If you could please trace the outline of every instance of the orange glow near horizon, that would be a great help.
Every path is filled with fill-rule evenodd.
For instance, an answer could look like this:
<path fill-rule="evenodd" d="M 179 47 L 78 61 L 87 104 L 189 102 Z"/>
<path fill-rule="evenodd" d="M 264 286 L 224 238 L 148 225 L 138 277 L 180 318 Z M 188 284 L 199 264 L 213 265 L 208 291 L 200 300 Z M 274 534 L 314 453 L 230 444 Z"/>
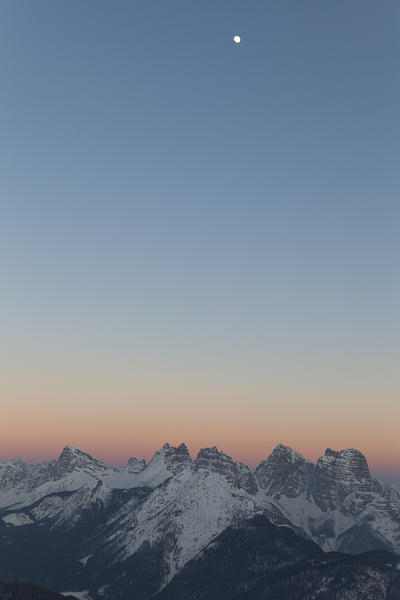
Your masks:
<path fill-rule="evenodd" d="M 72 445 L 102 460 L 109 465 L 123 465 L 131 455 L 149 460 L 162 445 L 167 442 L 174 446 L 184 441 L 194 459 L 201 447 L 216 446 L 237 460 L 243 462 L 253 468 L 268 456 L 279 442 L 298 450 L 305 458 L 316 462 L 328 446 L 337 450 L 351 447 L 356 448 L 365 454 L 372 472 L 400 472 L 400 450 L 395 435 L 387 435 L 377 444 L 373 438 L 368 439 L 369 431 L 357 431 L 352 428 L 334 431 L 320 430 L 317 435 L 311 428 L 298 427 L 292 422 L 283 427 L 276 422 L 264 423 L 257 419 L 255 423 L 233 422 L 222 432 L 220 422 L 207 423 L 207 419 L 197 419 L 190 423 L 163 423 L 154 428 L 149 419 L 141 424 L 135 424 L 120 417 L 97 419 L 89 426 L 87 416 L 79 425 L 73 418 L 60 420 L 57 424 L 52 418 L 42 416 L 40 426 L 31 419 L 26 421 L 25 426 L 19 425 L 17 436 L 15 428 L 6 429 L 2 426 L 0 446 L 0 460 L 19 458 L 32 463 L 57 457 L 65 445 Z"/>
<path fill-rule="evenodd" d="M 73 371 L 66 377 L 64 370 L 31 368 L 10 373 L 0 381 L 0 397 L 8 399 L 3 404 L 0 425 L 0 460 L 19 458 L 32 462 L 57 457 L 64 445 L 73 445 L 110 464 L 124 464 L 130 455 L 148 459 L 166 442 L 176 445 L 185 442 L 194 458 L 201 447 L 216 446 L 234 458 L 253 467 L 266 458 L 278 443 L 288 445 L 315 462 L 328 446 L 337 450 L 354 447 L 364 453 L 373 471 L 400 472 L 400 441 L 398 435 L 398 406 L 395 382 L 384 373 L 386 380 L 357 376 L 328 377 L 322 370 L 308 379 L 300 368 L 297 372 L 292 368 L 290 379 L 285 370 L 270 370 L 261 376 L 255 372 L 237 373 L 229 366 L 212 376 L 204 371 L 195 375 L 166 368 L 157 375 L 150 371 L 127 375 L 100 364 L 96 369 L 96 378 L 85 372 Z M 386 398 L 382 410 L 381 396 Z"/>

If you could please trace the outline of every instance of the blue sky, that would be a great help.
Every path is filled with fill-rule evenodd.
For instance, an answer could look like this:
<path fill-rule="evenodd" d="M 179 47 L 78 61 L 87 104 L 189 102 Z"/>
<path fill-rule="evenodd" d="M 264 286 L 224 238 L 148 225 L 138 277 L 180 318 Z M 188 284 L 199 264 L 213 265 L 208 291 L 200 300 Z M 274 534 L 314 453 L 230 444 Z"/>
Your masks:
<path fill-rule="evenodd" d="M 49 379 L 54 379 L 49 398 L 60 397 L 60 415 L 67 400 L 65 381 L 72 382 L 77 405 L 96 406 L 99 388 L 108 390 L 124 415 L 126 396 L 143 412 L 143 388 L 163 416 L 165 398 L 186 416 L 181 427 L 191 435 L 197 390 L 224 414 L 233 406 L 238 424 L 246 411 L 264 419 L 278 392 L 281 419 L 293 413 L 286 440 L 290 444 L 302 401 L 305 415 L 317 414 L 315 424 L 328 446 L 343 442 L 340 419 L 328 429 L 324 404 L 337 400 L 342 411 L 349 407 L 356 441 L 383 460 L 378 441 L 384 430 L 399 460 L 400 445 L 393 447 L 390 430 L 397 411 L 399 343 L 399 158 L 400 154 L 399 91 L 400 9 L 395 1 L 278 2 L 223 0 L 18 1 L 3 0 L 0 7 L 0 240 L 4 331 L 0 348 L 7 382 L 2 395 L 23 410 L 32 403 L 45 411 L 50 400 L 43 400 Z M 243 38 L 240 46 L 232 43 L 236 32 Z M 303 438 L 308 449 L 309 423 Z"/>

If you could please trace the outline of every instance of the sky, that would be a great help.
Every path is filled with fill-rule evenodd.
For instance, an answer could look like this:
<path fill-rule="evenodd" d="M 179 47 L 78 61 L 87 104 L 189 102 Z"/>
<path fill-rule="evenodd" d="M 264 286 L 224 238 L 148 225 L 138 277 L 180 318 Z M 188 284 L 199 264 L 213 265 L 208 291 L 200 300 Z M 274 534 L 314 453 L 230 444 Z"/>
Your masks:
<path fill-rule="evenodd" d="M 59 0 L 2 0 L 0 7 L 0 403 L 0 461 L 18 456 L 33 461 L 57 455 L 65 444 L 72 444 L 116 465 L 133 455 L 149 458 L 164 442 L 187 443 L 192 453 L 212 444 L 254 466 L 282 441 L 314 460 L 327 448 L 355 447 L 365 452 L 374 471 L 395 477 L 400 471 L 399 400 L 400 306 L 400 166 L 400 7 L 395 0 L 278 1 L 254 0 Z M 234 45 L 235 33 L 243 40 Z"/>

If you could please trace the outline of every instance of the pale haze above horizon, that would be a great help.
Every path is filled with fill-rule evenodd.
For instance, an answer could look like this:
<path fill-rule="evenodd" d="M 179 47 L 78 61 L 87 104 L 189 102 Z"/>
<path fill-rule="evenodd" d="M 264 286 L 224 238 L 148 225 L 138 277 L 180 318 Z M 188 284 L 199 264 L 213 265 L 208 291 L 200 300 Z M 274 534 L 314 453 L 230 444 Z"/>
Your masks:
<path fill-rule="evenodd" d="M 400 118 L 400 7 L 394 0 L 283 1 L 243 0 L 94 1 L 2 0 L 0 7 L 0 241 L 2 334 L 0 340 L 0 461 L 18 457 L 33 461 L 56 457 L 67 443 L 110 463 L 121 464 L 131 455 L 148 458 L 165 443 L 187 443 L 193 456 L 200 447 L 215 445 L 236 459 L 255 466 L 281 441 L 314 461 L 328 448 L 357 448 L 365 454 L 374 473 L 400 479 L 400 318 Z"/>

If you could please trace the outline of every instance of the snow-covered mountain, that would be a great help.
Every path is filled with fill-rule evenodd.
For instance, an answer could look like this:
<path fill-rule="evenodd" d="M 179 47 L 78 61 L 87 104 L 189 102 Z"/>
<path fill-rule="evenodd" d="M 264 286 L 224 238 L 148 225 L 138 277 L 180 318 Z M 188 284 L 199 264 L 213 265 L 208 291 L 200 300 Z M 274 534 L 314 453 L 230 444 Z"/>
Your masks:
<path fill-rule="evenodd" d="M 78 449 L 67 446 L 57 459 L 31 466 L 17 460 L 0 464 L 0 579 L 27 579 L 61 590 L 91 590 L 92 597 L 116 597 L 121 590 L 135 589 L 135 598 L 145 600 L 168 584 L 176 574 L 227 528 L 257 515 L 262 515 L 275 525 L 287 525 L 302 535 L 317 542 L 324 550 L 339 549 L 352 552 L 382 548 L 400 553 L 400 492 L 371 478 L 365 457 L 355 450 L 328 451 L 315 465 L 290 448 L 280 445 L 252 472 L 246 465 L 236 462 L 215 447 L 202 449 L 193 461 L 185 444 L 175 447 L 165 444 L 147 464 L 132 457 L 124 468 L 112 468 Z"/>
<path fill-rule="evenodd" d="M 340 550 L 348 552 L 359 552 L 375 548 L 383 548 L 400 553 L 400 492 L 378 481 L 371 476 L 366 459 L 363 454 L 354 449 L 347 449 L 340 452 L 328 449 L 315 465 L 287 446 L 278 445 L 270 456 L 257 467 L 255 474 L 264 493 L 303 534 L 317 542 L 324 550 Z"/>

